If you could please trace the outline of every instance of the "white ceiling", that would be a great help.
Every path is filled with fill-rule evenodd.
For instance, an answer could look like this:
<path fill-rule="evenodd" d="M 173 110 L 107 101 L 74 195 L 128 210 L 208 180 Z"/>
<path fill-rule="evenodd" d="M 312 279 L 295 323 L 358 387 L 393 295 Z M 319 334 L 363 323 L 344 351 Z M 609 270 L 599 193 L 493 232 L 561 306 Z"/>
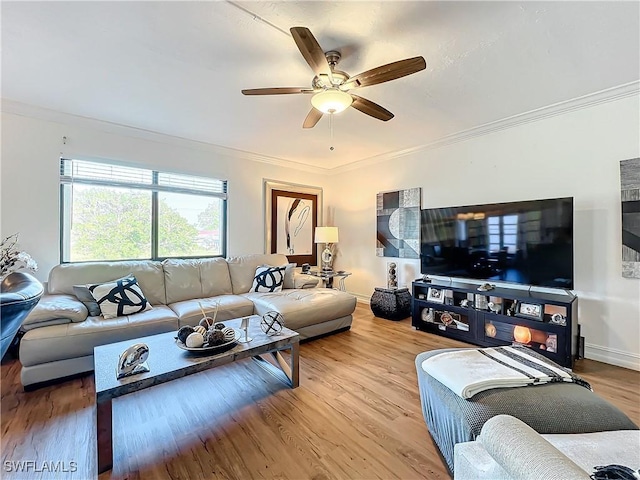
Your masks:
<path fill-rule="evenodd" d="M 455 2 L 451 1 L 321 2 L 2 2 L 2 98 L 14 101 L 302 163 L 331 168 L 374 156 L 426 144 L 446 136 L 500 119 L 637 80 L 640 76 L 640 2 Z M 334 117 L 334 137 L 331 141 L 328 117 L 323 118 L 314 129 L 302 130 L 302 123 L 310 108 L 310 95 L 242 96 L 240 89 L 281 86 L 309 87 L 313 75 L 287 31 L 292 26 L 308 26 L 324 50 L 340 50 L 344 56 L 338 68 L 353 75 L 383 64 L 422 54 L 427 61 L 427 70 L 390 82 L 360 89 L 355 92 L 391 110 L 397 117 L 384 123 L 351 109 Z"/>

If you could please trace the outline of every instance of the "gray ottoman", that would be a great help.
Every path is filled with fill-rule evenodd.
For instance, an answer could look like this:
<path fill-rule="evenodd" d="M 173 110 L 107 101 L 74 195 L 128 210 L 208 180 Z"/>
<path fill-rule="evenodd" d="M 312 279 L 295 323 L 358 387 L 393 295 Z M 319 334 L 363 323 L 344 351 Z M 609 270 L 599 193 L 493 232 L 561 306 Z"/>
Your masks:
<path fill-rule="evenodd" d="M 423 414 L 431 435 L 441 452 L 451 472 L 454 470 L 454 444 L 475 440 L 485 422 L 490 418 L 499 414 L 511 415 L 523 421 L 541 434 L 564 433 L 585 433 L 616 430 L 637 430 L 638 428 L 623 412 L 585 387 L 572 383 L 555 383 L 517 388 L 504 388 L 488 390 L 477 394 L 469 399 L 463 399 L 425 372 L 421 365 L 424 360 L 436 354 L 457 349 L 442 349 L 419 354 L 415 361 Z"/>

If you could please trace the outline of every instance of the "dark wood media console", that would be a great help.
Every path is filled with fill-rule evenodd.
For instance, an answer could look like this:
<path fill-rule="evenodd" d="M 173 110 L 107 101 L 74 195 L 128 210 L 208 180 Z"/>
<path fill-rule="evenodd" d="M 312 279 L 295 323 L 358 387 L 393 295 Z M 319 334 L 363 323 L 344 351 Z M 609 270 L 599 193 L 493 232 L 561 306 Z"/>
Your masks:
<path fill-rule="evenodd" d="M 520 343 L 528 346 L 563 366 L 572 367 L 579 354 L 579 328 L 577 320 L 578 298 L 570 293 L 545 293 L 523 289 L 501 287 L 486 291 L 477 291 L 478 285 L 452 282 L 446 283 L 415 281 L 412 285 L 412 326 L 418 329 L 486 347 Z"/>

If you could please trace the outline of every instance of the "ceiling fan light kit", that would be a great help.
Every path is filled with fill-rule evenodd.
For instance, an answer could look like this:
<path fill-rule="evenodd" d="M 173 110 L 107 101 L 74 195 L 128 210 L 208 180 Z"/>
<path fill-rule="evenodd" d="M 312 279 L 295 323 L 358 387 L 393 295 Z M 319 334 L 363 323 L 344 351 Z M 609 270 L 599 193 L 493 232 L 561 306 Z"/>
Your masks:
<path fill-rule="evenodd" d="M 324 52 L 309 29 L 305 27 L 291 27 L 290 32 L 300 52 L 314 72 L 315 76 L 311 83 L 312 88 L 290 87 L 262 88 L 241 90 L 244 95 L 310 94 L 312 94 L 311 103 L 313 107 L 303 122 L 303 128 L 313 128 L 324 114 L 335 114 L 343 111 L 350 106 L 365 114 L 382 121 L 387 121 L 395 117 L 392 113 L 379 105 L 362 97 L 348 93 L 349 90 L 382 83 L 415 73 L 426 68 L 426 63 L 423 57 L 414 57 L 390 63 L 361 73 L 351 78 L 347 73 L 335 69 L 341 57 L 340 52 L 333 50 Z"/>
<path fill-rule="evenodd" d="M 331 88 L 315 94 L 311 99 L 312 106 L 325 114 L 333 114 L 342 112 L 350 106 L 353 102 L 351 95 L 336 88 Z"/>

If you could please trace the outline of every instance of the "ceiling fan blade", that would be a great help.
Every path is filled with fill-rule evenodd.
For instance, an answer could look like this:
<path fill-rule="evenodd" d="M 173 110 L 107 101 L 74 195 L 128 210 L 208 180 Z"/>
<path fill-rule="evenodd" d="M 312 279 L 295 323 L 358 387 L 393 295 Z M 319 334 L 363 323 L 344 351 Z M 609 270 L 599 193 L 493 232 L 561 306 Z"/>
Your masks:
<path fill-rule="evenodd" d="M 323 50 L 309 29 L 305 27 L 291 27 L 290 31 L 296 44 L 302 55 L 316 75 L 327 74 L 331 80 L 332 78 L 332 72 Z"/>
<path fill-rule="evenodd" d="M 242 90 L 242 94 L 247 95 L 267 95 L 290 94 L 304 94 L 313 93 L 314 89 L 295 87 L 277 87 L 275 88 L 269 88 L 247 89 Z"/>
<path fill-rule="evenodd" d="M 359 96 L 351 94 L 353 98 L 353 102 L 350 106 L 366 114 L 375 118 L 383 121 L 387 121 L 393 118 L 394 114 L 377 104 L 371 101 Z"/>
<path fill-rule="evenodd" d="M 388 64 L 363 72 L 348 79 L 343 86 L 349 88 L 353 88 L 374 85 L 392 80 L 418 72 L 426 68 L 426 64 L 425 59 L 421 56 L 411 58 L 398 61 Z"/>
<path fill-rule="evenodd" d="M 312 108 L 305 119 L 303 123 L 303 128 L 313 128 L 323 116 L 322 112 L 313 107 Z"/>

